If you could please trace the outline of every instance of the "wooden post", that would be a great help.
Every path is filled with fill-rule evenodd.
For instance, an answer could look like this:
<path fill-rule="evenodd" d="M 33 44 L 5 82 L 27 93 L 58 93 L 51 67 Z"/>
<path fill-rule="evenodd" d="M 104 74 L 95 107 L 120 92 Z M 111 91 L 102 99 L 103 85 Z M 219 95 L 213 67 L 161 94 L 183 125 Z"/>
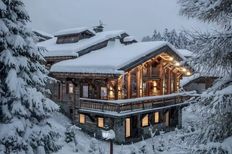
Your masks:
<path fill-rule="evenodd" d="M 115 97 L 115 100 L 118 100 L 118 79 L 115 80 L 115 84 L 114 88 L 115 94 L 114 93 Z"/>
<path fill-rule="evenodd" d="M 127 99 L 131 98 L 131 74 L 132 73 L 128 72 L 127 81 Z"/>

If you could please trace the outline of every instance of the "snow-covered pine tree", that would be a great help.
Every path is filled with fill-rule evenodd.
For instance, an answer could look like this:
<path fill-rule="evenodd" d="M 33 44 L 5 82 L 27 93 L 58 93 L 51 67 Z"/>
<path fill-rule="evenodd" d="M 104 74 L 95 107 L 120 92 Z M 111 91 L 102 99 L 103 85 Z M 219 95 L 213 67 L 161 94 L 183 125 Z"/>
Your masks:
<path fill-rule="evenodd" d="M 26 24 L 29 20 L 29 16 L 25 10 L 23 2 L 19 0 L 0 0 L 0 145 L 1 149 L 0 153 L 4 153 L 11 154 L 18 153 L 22 154 L 27 153 L 39 153 L 43 152 L 50 153 L 58 150 L 60 147 L 56 142 L 58 136 L 60 135 L 52 129 L 53 124 L 50 119 L 50 114 L 58 109 L 57 105 L 44 95 L 49 91 L 45 88 L 48 81 L 49 81 L 48 72 L 43 64 L 44 60 L 38 49 L 33 42 L 31 31 L 27 29 Z"/>
<path fill-rule="evenodd" d="M 162 40 L 162 36 L 161 36 L 160 32 L 159 32 L 156 30 L 154 30 L 153 34 L 151 39 L 154 41 L 158 41 Z"/>
<path fill-rule="evenodd" d="M 142 42 L 147 42 L 152 41 L 152 38 L 150 36 L 146 36 L 142 38 Z"/>
<path fill-rule="evenodd" d="M 182 49 L 187 49 L 191 50 L 191 45 L 194 44 L 195 40 L 191 37 L 191 35 L 185 31 L 183 31 L 183 30 L 177 33 L 175 29 L 170 30 L 170 31 L 166 28 L 163 32 L 163 33 L 158 32 L 160 31 L 154 30 L 154 31 L 151 37 L 149 36 L 145 36 L 142 40 L 142 42 L 155 41 L 166 41 L 172 44 L 177 48 Z"/>
<path fill-rule="evenodd" d="M 212 154 L 214 153 L 221 154 L 230 153 L 232 152 L 231 143 L 227 145 L 226 143 L 228 139 L 232 140 L 232 49 L 232 30 L 231 26 L 232 8 L 232 0 L 194 0 L 179 0 L 181 7 L 181 14 L 208 22 L 214 22 L 222 26 L 222 31 L 211 34 L 199 34 L 195 35 L 196 41 L 195 47 L 197 56 L 192 60 L 195 65 L 195 69 L 212 72 L 223 75 L 213 86 L 201 95 L 201 97 L 194 100 L 199 102 L 197 111 L 200 115 L 199 124 L 196 124 L 195 133 L 191 137 L 186 139 L 193 145 L 192 153 L 202 154 L 208 153 Z"/>

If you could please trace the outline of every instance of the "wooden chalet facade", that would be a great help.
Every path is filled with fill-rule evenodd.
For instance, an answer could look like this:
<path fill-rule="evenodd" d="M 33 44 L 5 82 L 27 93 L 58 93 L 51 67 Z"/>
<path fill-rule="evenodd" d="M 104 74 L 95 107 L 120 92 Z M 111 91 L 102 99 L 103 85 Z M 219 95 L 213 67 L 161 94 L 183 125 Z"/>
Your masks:
<path fill-rule="evenodd" d="M 121 44 L 119 48 L 115 47 L 107 47 L 71 60 L 63 61 L 52 66 L 50 75 L 60 81 L 52 85 L 52 99 L 60 105 L 63 111 L 71 117 L 74 123 L 80 127 L 84 131 L 101 139 L 102 130 L 114 129 L 116 136 L 115 143 L 128 143 L 141 140 L 143 138 L 150 137 L 150 133 L 149 128 L 161 130 L 171 130 L 177 127 L 181 127 L 181 107 L 185 105 L 184 100 L 189 98 L 189 95 L 185 93 L 179 93 L 180 81 L 181 77 L 191 75 L 191 69 L 181 64 L 184 59 L 171 45 L 165 42 L 151 43 L 153 42 L 135 43 L 127 45 Z M 116 41 L 116 38 L 110 41 Z"/>

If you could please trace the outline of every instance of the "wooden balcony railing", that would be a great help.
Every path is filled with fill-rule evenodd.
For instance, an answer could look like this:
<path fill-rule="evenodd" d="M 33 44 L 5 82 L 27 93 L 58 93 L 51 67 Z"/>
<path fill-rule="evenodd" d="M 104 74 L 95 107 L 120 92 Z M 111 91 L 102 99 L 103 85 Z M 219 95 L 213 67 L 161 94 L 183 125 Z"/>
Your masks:
<path fill-rule="evenodd" d="M 163 107 L 173 105 L 177 105 L 182 103 L 186 100 L 193 96 L 194 96 L 195 92 L 186 92 L 182 93 L 178 93 L 166 95 L 158 96 L 150 96 L 132 99 L 114 100 L 102 100 L 96 99 L 80 98 L 80 109 L 91 110 L 95 111 L 108 112 L 115 112 L 119 113 L 131 111 L 135 111 Z"/>

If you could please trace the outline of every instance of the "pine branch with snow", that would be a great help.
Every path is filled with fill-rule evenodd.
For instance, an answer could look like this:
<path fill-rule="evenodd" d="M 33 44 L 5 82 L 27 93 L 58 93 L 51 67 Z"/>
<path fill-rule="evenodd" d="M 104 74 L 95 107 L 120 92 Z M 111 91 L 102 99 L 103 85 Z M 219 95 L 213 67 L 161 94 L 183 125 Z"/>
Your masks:
<path fill-rule="evenodd" d="M 52 129 L 53 124 L 49 119 L 52 112 L 58 110 L 58 106 L 44 95 L 49 91 L 45 88 L 48 81 L 49 81 L 48 72 L 43 64 L 44 60 L 40 52 L 33 42 L 31 31 L 27 29 L 26 24 L 29 20 L 29 16 L 25 10 L 23 2 L 19 0 L 0 0 L 0 42 L 1 46 L 0 59 L 0 69 L 1 71 L 0 82 L 0 145 L 5 153 L 26 153 L 28 152 L 35 153 L 39 151 L 48 153 L 56 151 L 61 147 L 56 144 L 56 140 L 60 135 Z"/>
<path fill-rule="evenodd" d="M 222 30 L 213 34 L 196 34 L 195 37 L 197 41 L 195 47 L 196 57 L 192 59 L 192 64 L 194 64 L 195 69 L 199 71 L 209 72 L 222 75 L 222 77 L 217 80 L 211 88 L 206 91 L 198 98 L 191 100 L 198 103 L 195 106 L 196 110 L 195 111 L 200 117 L 191 132 L 187 133 L 185 138 L 186 142 L 193 146 L 191 148 L 192 153 L 202 154 L 207 153 L 213 154 L 214 153 L 220 154 L 231 153 L 232 147 L 223 143 L 232 136 L 232 50 L 231 52 L 232 44 L 231 40 L 232 33 L 231 26 L 232 4 L 230 0 L 204 0 L 206 1 L 198 0 L 193 1 L 191 0 L 179 0 L 181 7 L 181 14 L 208 22 L 215 22 L 218 24 L 223 26 Z"/>

